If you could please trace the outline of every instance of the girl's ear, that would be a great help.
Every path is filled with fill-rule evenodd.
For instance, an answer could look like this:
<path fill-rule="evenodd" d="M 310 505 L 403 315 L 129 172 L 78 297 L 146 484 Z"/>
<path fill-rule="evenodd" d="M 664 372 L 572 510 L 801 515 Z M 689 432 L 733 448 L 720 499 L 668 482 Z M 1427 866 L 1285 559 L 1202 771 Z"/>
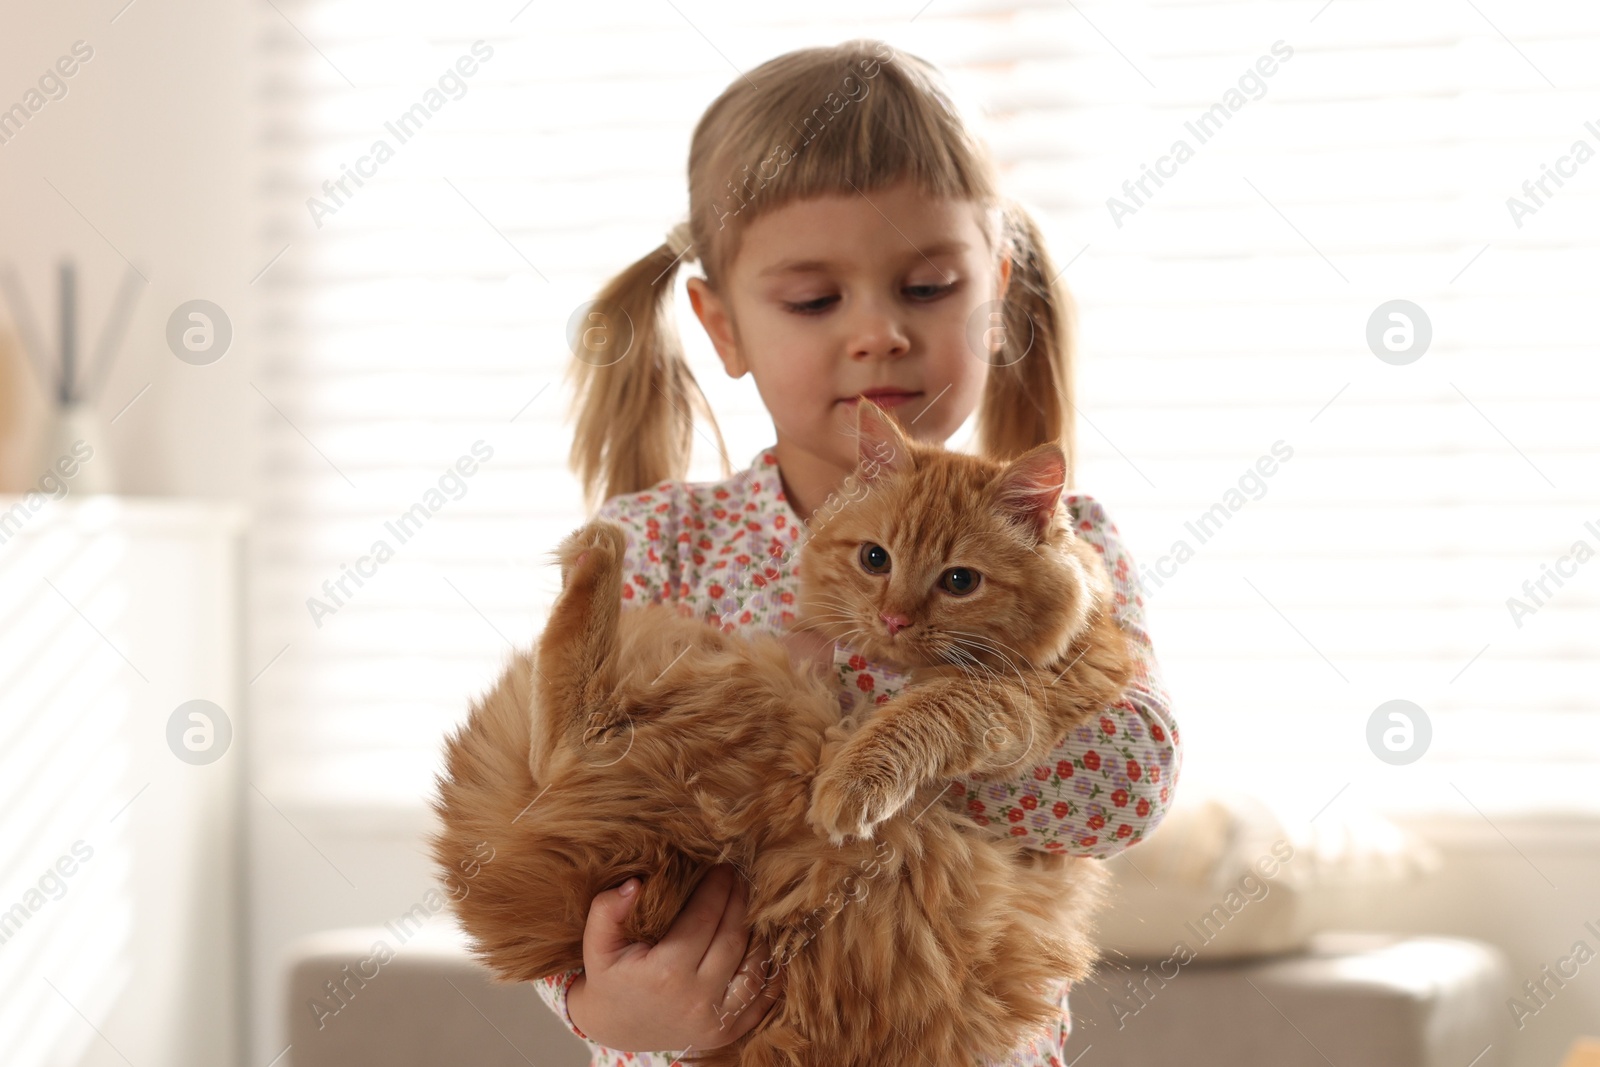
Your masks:
<path fill-rule="evenodd" d="M 686 282 L 692 307 L 711 341 L 729 376 L 733 378 L 741 377 L 750 369 L 740 351 L 732 325 L 731 312 L 726 303 L 701 277 L 689 277 Z"/>
<path fill-rule="evenodd" d="M 1036 447 L 1010 463 L 992 485 L 992 496 L 996 508 L 1027 529 L 1037 538 L 1042 537 L 1057 508 L 1065 482 L 1066 469 L 1065 454 L 1058 443 L 1048 442 Z"/>
<path fill-rule="evenodd" d="M 1012 276 L 1012 260 L 1009 253 L 1003 253 L 1000 259 L 998 267 L 998 279 L 996 299 L 1003 300 Z"/>
<path fill-rule="evenodd" d="M 911 470 L 914 464 L 908 440 L 890 414 L 869 398 L 863 397 L 857 401 L 858 471 L 863 482 L 871 484 L 891 475 Z"/>

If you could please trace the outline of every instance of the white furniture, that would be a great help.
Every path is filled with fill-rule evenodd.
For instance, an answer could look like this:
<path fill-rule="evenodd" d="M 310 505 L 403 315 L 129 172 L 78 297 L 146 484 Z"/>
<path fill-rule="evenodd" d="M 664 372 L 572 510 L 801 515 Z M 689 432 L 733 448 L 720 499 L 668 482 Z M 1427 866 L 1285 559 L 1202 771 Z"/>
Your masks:
<path fill-rule="evenodd" d="M 68 1062 L 84 1067 L 126 1063 L 210 1067 L 239 1061 L 240 800 L 243 736 L 239 625 L 242 512 L 231 506 L 206 502 L 72 494 L 62 497 L 0 495 L 0 869 L 5 875 L 0 953 L 0 1048 L 7 1067 Z M 223 748 L 220 720 L 181 717 L 180 756 L 169 744 L 169 724 L 179 706 L 199 699 L 219 706 L 231 722 L 232 738 Z"/>
<path fill-rule="evenodd" d="M 529 983 L 501 983 L 467 953 L 464 938 L 451 922 L 434 920 L 414 935 L 386 926 L 344 928 L 302 938 L 291 947 L 287 986 L 287 1028 L 291 1046 L 285 1067 L 339 1067 L 367 1062 L 391 1067 L 434 1067 L 467 1062 L 479 1067 L 588 1067 L 588 1046 L 569 1033 Z M 381 941 L 386 951 L 374 952 Z"/>
<path fill-rule="evenodd" d="M 1153 1063 L 1226 1064 L 1232 1067 L 1326 1067 L 1327 1063 L 1373 1067 L 1504 1067 L 1511 1062 L 1510 1019 L 1503 1004 L 1513 991 L 1510 966 L 1503 952 L 1471 939 L 1331 932 L 1313 935 L 1307 949 L 1279 955 L 1217 963 L 1176 959 L 1133 960 L 1102 967 L 1091 981 L 1072 988 L 1069 998 L 1074 1029 L 1067 1048 L 1069 1062 L 1091 1047 L 1096 1067 L 1142 1067 Z"/>

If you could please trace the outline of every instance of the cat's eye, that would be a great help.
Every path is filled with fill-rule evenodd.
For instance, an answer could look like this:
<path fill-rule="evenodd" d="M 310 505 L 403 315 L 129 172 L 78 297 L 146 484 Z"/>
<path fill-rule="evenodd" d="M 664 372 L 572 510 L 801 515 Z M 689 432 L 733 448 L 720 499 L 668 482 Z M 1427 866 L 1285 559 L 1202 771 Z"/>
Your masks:
<path fill-rule="evenodd" d="M 963 596 L 969 593 L 977 587 L 980 581 L 979 573 L 968 568 L 957 567 L 946 570 L 941 576 L 939 584 L 948 592 L 957 596 Z"/>
<path fill-rule="evenodd" d="M 859 558 L 862 565 L 868 572 L 876 574 L 883 574 L 888 572 L 890 568 L 890 558 L 888 552 L 881 546 L 874 543 L 864 543 L 861 548 Z"/>

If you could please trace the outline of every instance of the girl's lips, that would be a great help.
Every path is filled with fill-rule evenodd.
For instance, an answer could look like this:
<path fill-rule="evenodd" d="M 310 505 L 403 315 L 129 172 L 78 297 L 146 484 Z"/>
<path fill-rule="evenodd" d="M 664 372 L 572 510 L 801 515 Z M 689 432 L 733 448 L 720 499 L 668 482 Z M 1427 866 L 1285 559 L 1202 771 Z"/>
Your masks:
<path fill-rule="evenodd" d="M 913 393 L 882 394 L 869 397 L 878 405 L 886 408 L 896 406 L 921 396 L 921 392 Z M 855 405 L 860 397 L 850 397 L 841 401 L 849 405 Z"/>

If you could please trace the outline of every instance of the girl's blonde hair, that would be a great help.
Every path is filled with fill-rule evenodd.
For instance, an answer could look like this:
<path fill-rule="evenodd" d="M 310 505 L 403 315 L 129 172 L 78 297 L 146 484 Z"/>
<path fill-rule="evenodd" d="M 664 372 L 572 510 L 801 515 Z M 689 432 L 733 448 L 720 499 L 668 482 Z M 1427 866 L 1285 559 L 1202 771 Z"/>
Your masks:
<path fill-rule="evenodd" d="M 993 253 L 1008 251 L 1013 264 L 1003 307 L 1004 342 L 989 371 L 978 414 L 978 454 L 1002 461 L 1047 441 L 1059 441 L 1067 455 L 1067 487 L 1074 485 L 1074 308 L 1030 215 L 1020 204 L 1002 197 L 987 146 L 967 129 L 941 75 L 930 63 L 874 39 L 857 39 L 834 46 L 801 49 L 776 57 L 736 79 L 709 107 L 694 129 L 688 161 L 689 213 L 665 241 L 611 279 L 587 310 L 591 328 L 578 331 L 569 373 L 575 384 L 576 429 L 568 464 L 579 475 L 588 505 L 686 476 L 698 412 L 712 426 L 726 477 L 732 474 L 717 422 L 687 363 L 670 311 L 677 268 L 686 258 L 697 258 L 713 291 L 737 253 L 745 227 L 762 214 L 804 197 L 872 192 L 908 178 L 927 195 L 972 200 Z"/>

